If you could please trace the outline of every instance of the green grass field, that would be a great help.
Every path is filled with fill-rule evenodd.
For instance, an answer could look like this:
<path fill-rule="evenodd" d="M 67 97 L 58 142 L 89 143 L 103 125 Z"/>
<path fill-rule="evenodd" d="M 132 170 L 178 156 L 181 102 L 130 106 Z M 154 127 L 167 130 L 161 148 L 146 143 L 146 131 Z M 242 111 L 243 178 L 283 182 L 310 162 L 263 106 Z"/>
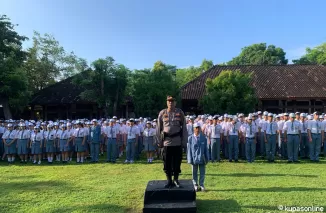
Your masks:
<path fill-rule="evenodd" d="M 15 164 L 10 166 L 2 161 L 0 167 L 0 212 L 45 212 L 49 213 L 60 212 L 110 212 L 114 213 L 125 212 L 129 213 L 142 212 L 144 191 L 148 180 L 164 179 L 161 160 L 157 161 L 149 166 L 144 160 L 131 165 L 125 165 L 120 162 L 114 165 L 105 163 L 77 165 L 73 163 L 66 165 L 57 164 L 51 165 L 34 165 L 30 163 L 26 165 Z M 259 160 L 251 165 L 244 162 L 236 163 L 223 162 L 218 164 L 208 164 L 206 178 L 206 192 L 197 192 L 197 205 L 199 213 L 220 212 L 278 212 L 278 205 L 288 206 L 321 206 L 326 207 L 326 161 L 322 160 L 319 164 L 302 161 L 300 164 L 288 164 L 284 161 L 273 164 L 266 163 Z M 182 172 L 181 179 L 191 179 L 191 167 L 184 161 L 182 165 Z"/>

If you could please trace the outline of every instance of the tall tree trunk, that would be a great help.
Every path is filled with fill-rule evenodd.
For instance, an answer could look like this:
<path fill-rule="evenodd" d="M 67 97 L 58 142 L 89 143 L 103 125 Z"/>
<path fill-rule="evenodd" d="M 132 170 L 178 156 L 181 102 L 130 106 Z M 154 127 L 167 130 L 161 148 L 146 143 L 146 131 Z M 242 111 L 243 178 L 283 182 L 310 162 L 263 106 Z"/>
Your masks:
<path fill-rule="evenodd" d="M 9 105 L 9 99 L 6 97 L 0 97 L 0 105 L 2 105 L 2 109 L 0 106 L 0 110 L 3 110 L 4 116 L 6 120 L 11 119 L 12 119 L 12 116 L 11 111 Z"/>
<path fill-rule="evenodd" d="M 117 115 L 116 112 L 117 114 L 117 109 L 119 97 L 119 85 L 118 83 L 115 97 L 113 108 L 113 115 Z"/>

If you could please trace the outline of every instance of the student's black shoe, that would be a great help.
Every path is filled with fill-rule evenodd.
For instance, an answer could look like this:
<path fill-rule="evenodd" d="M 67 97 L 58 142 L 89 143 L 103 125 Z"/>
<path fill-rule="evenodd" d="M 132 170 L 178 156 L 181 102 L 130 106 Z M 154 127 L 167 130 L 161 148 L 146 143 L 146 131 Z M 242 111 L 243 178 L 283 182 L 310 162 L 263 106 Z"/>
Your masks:
<path fill-rule="evenodd" d="M 287 161 L 287 163 L 294 163 L 291 161 Z"/>
<path fill-rule="evenodd" d="M 229 162 L 232 162 L 232 160 L 229 160 Z"/>
<path fill-rule="evenodd" d="M 300 161 L 298 160 L 296 161 L 293 162 L 295 163 L 300 163 Z"/>
<path fill-rule="evenodd" d="M 315 160 L 316 163 L 319 163 L 319 160 Z"/>

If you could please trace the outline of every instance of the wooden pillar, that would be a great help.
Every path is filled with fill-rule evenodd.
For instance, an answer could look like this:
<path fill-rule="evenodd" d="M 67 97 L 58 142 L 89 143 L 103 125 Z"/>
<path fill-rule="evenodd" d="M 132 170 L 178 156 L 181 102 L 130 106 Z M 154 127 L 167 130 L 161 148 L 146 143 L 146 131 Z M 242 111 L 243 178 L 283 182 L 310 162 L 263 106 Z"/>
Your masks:
<path fill-rule="evenodd" d="M 35 118 L 34 105 L 31 105 L 30 116 L 30 117 L 33 121 Z"/>
<path fill-rule="evenodd" d="M 128 119 L 128 108 L 129 102 L 127 102 L 126 105 L 126 119 Z"/>
<path fill-rule="evenodd" d="M 46 105 L 44 105 L 44 115 L 43 116 L 45 121 L 49 120 L 48 119 L 48 106 Z"/>

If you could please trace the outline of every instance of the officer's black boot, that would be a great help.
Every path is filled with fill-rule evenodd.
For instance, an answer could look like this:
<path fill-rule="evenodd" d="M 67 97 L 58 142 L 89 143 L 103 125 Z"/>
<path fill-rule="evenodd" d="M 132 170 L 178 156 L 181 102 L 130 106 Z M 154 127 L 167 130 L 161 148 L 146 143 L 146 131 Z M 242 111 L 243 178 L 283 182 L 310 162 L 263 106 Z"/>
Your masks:
<path fill-rule="evenodd" d="M 174 179 L 173 184 L 178 188 L 180 188 L 181 187 L 179 181 L 178 180 L 179 174 L 174 174 Z"/>
<path fill-rule="evenodd" d="M 163 187 L 167 188 L 171 188 L 173 185 L 172 178 L 171 174 L 166 174 L 167 182 L 167 184 Z"/>

